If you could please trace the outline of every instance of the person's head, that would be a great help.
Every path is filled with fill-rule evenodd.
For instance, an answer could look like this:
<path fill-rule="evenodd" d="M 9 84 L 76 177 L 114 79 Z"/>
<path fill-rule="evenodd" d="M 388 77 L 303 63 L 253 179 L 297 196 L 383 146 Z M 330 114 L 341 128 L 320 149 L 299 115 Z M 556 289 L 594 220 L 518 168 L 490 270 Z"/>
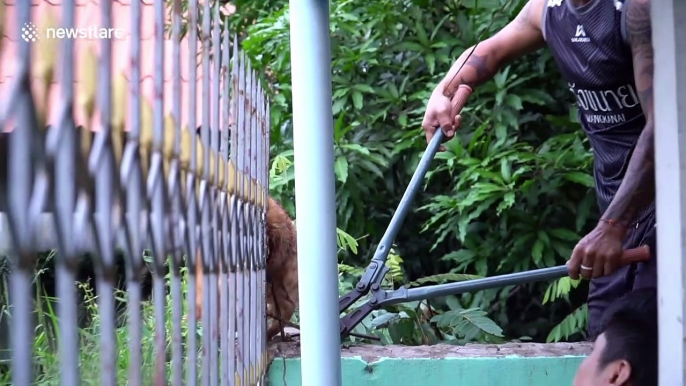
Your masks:
<path fill-rule="evenodd" d="M 637 290 L 628 294 L 611 305 L 605 313 L 603 318 L 601 332 L 595 340 L 593 351 L 581 364 L 574 380 L 574 386 L 653 386 L 657 384 L 658 374 L 658 332 L 656 290 Z"/>

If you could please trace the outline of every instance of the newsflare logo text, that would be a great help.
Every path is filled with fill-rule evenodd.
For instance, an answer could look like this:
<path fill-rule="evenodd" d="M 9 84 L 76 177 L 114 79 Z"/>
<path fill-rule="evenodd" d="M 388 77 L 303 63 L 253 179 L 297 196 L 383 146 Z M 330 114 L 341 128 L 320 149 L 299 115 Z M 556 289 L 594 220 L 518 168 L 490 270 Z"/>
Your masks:
<path fill-rule="evenodd" d="M 90 39 L 121 39 L 125 37 L 124 31 L 118 28 L 102 28 L 93 26 L 89 27 L 71 28 L 46 28 L 43 34 L 40 34 L 35 24 L 28 22 L 22 28 L 22 32 L 21 36 L 24 41 L 29 42 L 36 42 L 38 39 L 43 37 L 47 39 Z"/>

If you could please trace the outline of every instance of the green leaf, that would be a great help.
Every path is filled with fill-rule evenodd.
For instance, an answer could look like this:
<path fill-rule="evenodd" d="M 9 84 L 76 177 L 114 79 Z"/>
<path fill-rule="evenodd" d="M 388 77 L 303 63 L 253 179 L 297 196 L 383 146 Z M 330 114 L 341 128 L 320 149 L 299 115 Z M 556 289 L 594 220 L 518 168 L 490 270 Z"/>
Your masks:
<path fill-rule="evenodd" d="M 554 99 L 548 94 L 540 90 L 534 89 L 528 89 L 519 95 L 523 101 L 540 105 L 544 105 L 548 103 L 554 103 Z"/>
<path fill-rule="evenodd" d="M 467 249 L 459 249 L 461 250 L 451 252 L 443 256 L 440 260 L 447 261 L 452 261 L 458 263 L 471 262 L 476 255 L 474 251 Z"/>
<path fill-rule="evenodd" d="M 457 296 L 452 295 L 447 297 L 446 298 L 446 303 L 450 310 L 461 310 L 463 309 Z"/>
<path fill-rule="evenodd" d="M 475 328 L 479 331 L 498 337 L 502 337 L 502 329 L 492 320 L 487 317 L 487 313 L 476 308 L 462 310 L 451 310 L 442 315 L 434 316 L 430 321 L 435 323 L 440 327 L 448 327 L 456 331 L 457 334 L 464 335 L 475 335 Z"/>
<path fill-rule="evenodd" d="M 436 59 L 434 55 L 430 53 L 428 54 L 427 54 L 425 58 L 427 65 L 429 73 L 433 75 L 435 72 L 436 63 Z"/>
<path fill-rule="evenodd" d="M 388 83 L 388 90 L 394 100 L 397 100 L 399 96 L 399 91 L 395 83 Z"/>
<path fill-rule="evenodd" d="M 370 153 L 369 149 L 362 146 L 363 145 L 355 144 L 344 144 L 340 145 L 340 148 L 346 149 L 360 153 L 364 155 L 370 155 Z"/>
<path fill-rule="evenodd" d="M 363 94 L 358 91 L 353 91 L 352 96 L 353 101 L 354 105 L 357 110 L 361 110 L 363 106 Z"/>
<path fill-rule="evenodd" d="M 385 313 L 373 319 L 372 318 L 371 324 L 370 322 L 372 328 L 378 328 L 383 327 L 389 324 L 396 319 L 398 319 L 399 315 L 395 313 Z"/>
<path fill-rule="evenodd" d="M 477 312 L 470 310 L 460 311 L 463 317 L 476 327 L 483 331 L 487 333 L 498 337 L 502 337 L 502 329 L 492 320 L 486 317 L 486 312 L 482 311 Z"/>
<path fill-rule="evenodd" d="M 510 208 L 514 205 L 516 196 L 515 197 L 515 192 L 511 191 L 508 191 L 503 197 L 503 199 L 496 209 L 497 214 L 499 215 L 505 210 Z"/>
<path fill-rule="evenodd" d="M 541 239 L 537 239 L 533 246 L 531 256 L 532 254 L 533 262 L 538 265 L 541 262 L 544 245 L 543 241 Z"/>
<path fill-rule="evenodd" d="M 361 92 L 368 93 L 374 93 L 375 91 L 372 87 L 368 85 L 363 83 L 359 83 L 352 86 L 352 88 Z"/>
<path fill-rule="evenodd" d="M 564 178 L 570 181 L 584 185 L 588 187 L 594 187 L 594 181 L 592 177 L 588 174 L 580 172 L 573 171 L 565 174 Z"/>
<path fill-rule="evenodd" d="M 338 180 L 343 183 L 347 182 L 348 174 L 348 163 L 347 159 L 343 156 L 339 156 L 336 160 L 334 164 L 334 171 L 336 175 Z"/>
<path fill-rule="evenodd" d="M 558 229 L 553 229 L 548 232 L 554 237 L 561 240 L 574 241 L 578 241 L 580 238 L 576 233 L 570 230 L 562 228 L 556 228 Z"/>
<path fill-rule="evenodd" d="M 407 114 L 404 112 L 402 112 L 399 116 L 398 118 L 398 122 L 401 127 L 405 127 L 408 126 L 407 120 L 408 120 Z"/>
<path fill-rule="evenodd" d="M 421 23 L 417 23 L 417 25 L 415 26 L 419 43 L 427 47 L 431 44 L 428 37 L 427 32 Z"/>
<path fill-rule="evenodd" d="M 566 317 L 556 326 L 551 330 L 546 339 L 547 343 L 558 342 L 564 338 L 565 339 L 576 333 L 582 332 L 587 323 L 588 313 L 587 304 L 584 304 Z"/>
<path fill-rule="evenodd" d="M 510 161 L 506 158 L 501 158 L 501 174 L 502 176 L 504 181 L 509 183 L 511 181 L 512 173 L 511 165 Z"/>
<path fill-rule="evenodd" d="M 508 130 L 507 125 L 506 125 L 502 123 L 499 123 L 495 125 L 495 130 L 496 138 L 500 141 L 502 141 L 506 139 L 508 135 Z"/>
<path fill-rule="evenodd" d="M 546 247 L 550 245 L 550 239 L 548 235 L 545 231 L 541 230 L 539 230 L 537 234 L 539 240 L 540 238 Z"/>
<path fill-rule="evenodd" d="M 522 101 L 520 97 L 514 94 L 508 94 L 505 99 L 506 104 L 513 108 L 517 110 L 521 110 L 523 108 L 522 103 Z"/>

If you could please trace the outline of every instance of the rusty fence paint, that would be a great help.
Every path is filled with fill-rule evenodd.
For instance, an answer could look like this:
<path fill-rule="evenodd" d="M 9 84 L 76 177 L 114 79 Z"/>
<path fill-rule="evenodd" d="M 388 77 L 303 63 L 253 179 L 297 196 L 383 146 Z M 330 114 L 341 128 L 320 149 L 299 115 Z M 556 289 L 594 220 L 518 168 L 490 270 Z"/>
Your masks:
<path fill-rule="evenodd" d="M 269 103 L 254 70 L 236 42 L 218 2 L 190 0 L 186 11 L 179 0 L 154 0 L 154 100 L 146 100 L 141 94 L 141 23 L 141 1 L 131 1 L 130 66 L 127 77 L 112 70 L 112 40 L 98 40 L 99 52 L 75 59 L 74 39 L 61 40 L 54 61 L 32 57 L 32 42 L 19 40 L 14 84 L 0 90 L 0 134 L 7 150 L 0 154 L 0 200 L 0 249 L 11 261 L 9 280 L 12 383 L 17 386 L 31 385 L 40 375 L 41 368 L 35 366 L 32 344 L 36 324 L 32 301 L 32 284 L 38 253 L 56 249 L 57 312 L 59 331 L 60 385 L 81 385 L 77 287 L 75 283 L 79 260 L 86 254 L 94 258 L 99 319 L 99 379 L 87 381 L 107 386 L 120 384 L 139 385 L 254 385 L 263 384 L 266 370 L 265 307 L 264 303 L 266 250 L 265 221 L 268 183 Z M 152 363 L 145 363 L 142 344 L 143 326 L 141 273 L 152 270 L 152 304 L 154 308 L 154 354 Z M 115 253 L 118 249 L 124 252 L 126 271 L 126 324 L 122 327 L 116 323 L 115 298 Z M 48 122 L 44 107 L 33 94 L 31 82 L 43 82 L 46 88 L 55 80 L 59 86 L 60 97 L 56 120 Z M 197 79 L 197 65 L 202 66 L 202 99 L 196 100 L 196 81 L 190 84 L 187 126 L 181 123 L 181 76 Z M 117 379 L 121 369 L 116 333 L 126 327 L 128 358 L 125 364 L 126 379 Z M 196 264 L 203 266 L 203 320 L 196 320 Z M 60 27 L 75 26 L 75 1 L 62 1 Z M 31 1 L 15 2 L 17 28 L 31 22 Z M 99 1 L 101 27 L 112 27 L 112 1 Z M 188 26 L 187 43 L 192 54 L 202 48 L 201 58 L 181 56 L 182 24 Z M 166 58 L 171 58 L 173 95 L 164 95 L 164 72 Z M 73 110 L 78 103 L 85 107 L 89 124 L 76 127 Z M 79 89 L 74 90 L 74 60 L 86 60 Z M 32 61 L 42 61 L 41 78 L 32 73 Z M 165 39 L 172 39 L 172 55 L 165 54 Z M 181 74 L 181 61 L 190 63 L 188 74 Z M 144 260 L 144 250 L 152 251 L 152 263 Z M 165 99 L 170 100 L 170 111 L 165 111 Z M 166 324 L 171 323 L 171 336 L 167 336 Z M 200 105 L 201 117 L 196 116 L 196 104 Z"/>

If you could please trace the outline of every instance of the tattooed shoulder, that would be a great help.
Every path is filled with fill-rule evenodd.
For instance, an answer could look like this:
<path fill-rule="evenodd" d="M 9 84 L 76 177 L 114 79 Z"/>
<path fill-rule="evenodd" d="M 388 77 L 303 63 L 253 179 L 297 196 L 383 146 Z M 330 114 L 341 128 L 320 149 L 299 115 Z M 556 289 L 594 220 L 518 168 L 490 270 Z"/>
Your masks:
<path fill-rule="evenodd" d="M 633 65 L 636 85 L 644 112 L 647 118 L 652 118 L 653 108 L 653 74 L 654 70 L 653 57 L 652 36 L 650 4 L 650 0 L 632 0 L 626 9 L 626 26 L 627 36 L 633 55 Z"/>
<path fill-rule="evenodd" d="M 650 5 L 650 0 L 632 0 L 628 5 L 626 11 L 626 23 L 627 37 L 629 42 L 634 49 L 642 46 L 652 46 L 652 37 Z"/>

